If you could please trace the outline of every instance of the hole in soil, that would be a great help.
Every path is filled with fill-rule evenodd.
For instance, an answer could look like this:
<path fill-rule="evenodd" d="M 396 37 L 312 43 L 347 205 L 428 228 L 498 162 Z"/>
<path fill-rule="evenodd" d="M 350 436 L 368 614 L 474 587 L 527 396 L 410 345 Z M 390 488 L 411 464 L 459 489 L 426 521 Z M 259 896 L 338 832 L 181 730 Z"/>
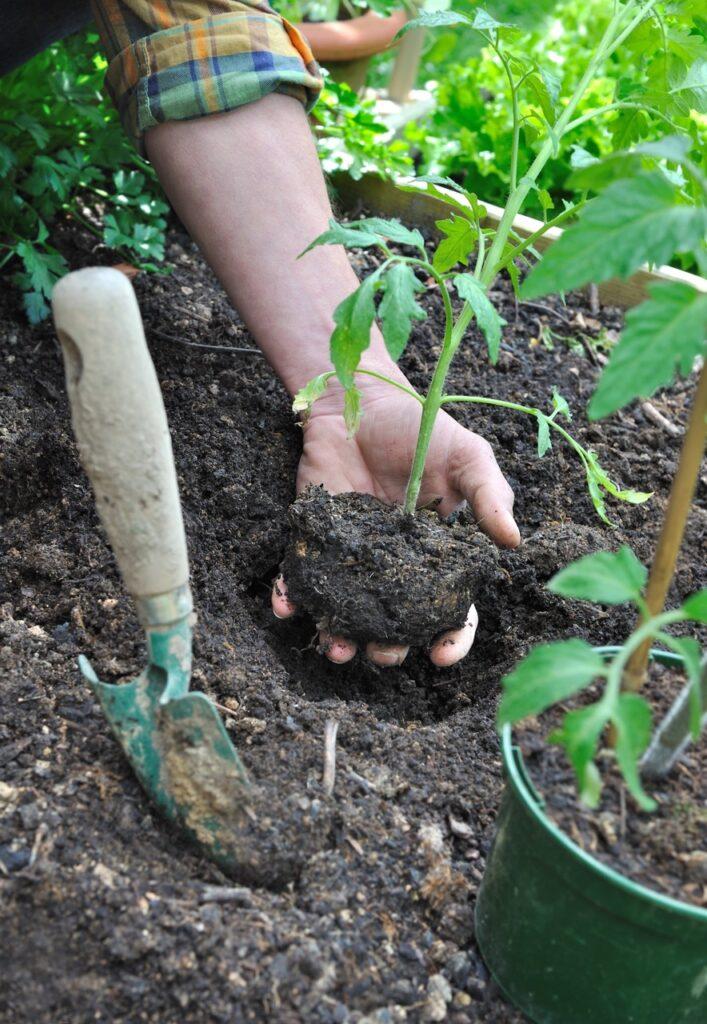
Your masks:
<path fill-rule="evenodd" d="M 334 665 L 317 651 L 317 629 L 310 615 L 299 614 L 290 620 L 276 620 L 271 613 L 269 591 L 280 566 L 275 566 L 253 583 L 244 595 L 249 613 L 288 674 L 290 688 L 309 700 L 316 702 L 336 697 L 344 701 L 364 702 L 379 719 L 399 723 L 411 721 L 429 724 L 441 721 L 458 711 L 466 704 L 476 701 L 490 689 L 489 662 L 499 662 L 493 635 L 497 633 L 496 625 L 487 618 L 463 667 L 440 671 L 431 665 L 423 649 L 411 650 L 401 667 L 378 670 L 360 653 L 347 665 Z M 477 687 L 475 679 L 483 680 Z"/>

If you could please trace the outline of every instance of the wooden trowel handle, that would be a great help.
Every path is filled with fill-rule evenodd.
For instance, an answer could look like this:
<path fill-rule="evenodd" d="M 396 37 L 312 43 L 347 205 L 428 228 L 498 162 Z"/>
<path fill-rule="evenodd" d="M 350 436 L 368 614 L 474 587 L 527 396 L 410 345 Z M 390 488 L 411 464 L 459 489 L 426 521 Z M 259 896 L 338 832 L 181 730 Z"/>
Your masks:
<path fill-rule="evenodd" d="M 74 430 L 82 463 L 93 486 L 99 515 L 107 533 L 128 590 L 137 599 L 163 594 L 185 585 L 188 580 L 188 559 L 171 442 L 161 393 L 145 339 L 139 308 L 132 286 L 122 273 L 109 268 L 90 268 L 67 274 L 55 287 L 52 300 L 54 320 L 62 348 Z"/>

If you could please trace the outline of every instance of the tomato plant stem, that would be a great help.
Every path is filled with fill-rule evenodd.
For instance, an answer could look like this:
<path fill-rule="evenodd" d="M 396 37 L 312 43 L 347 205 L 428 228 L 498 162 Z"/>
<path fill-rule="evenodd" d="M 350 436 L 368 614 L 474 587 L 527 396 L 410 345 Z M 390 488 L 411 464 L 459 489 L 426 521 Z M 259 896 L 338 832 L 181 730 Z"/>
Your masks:
<path fill-rule="evenodd" d="M 702 368 L 681 452 L 677 471 L 673 481 L 645 595 L 647 616 L 655 616 L 662 610 L 673 577 L 677 558 L 682 541 L 688 514 L 695 489 L 707 437 L 707 362 Z M 635 649 L 624 673 L 623 685 L 627 690 L 636 691 L 640 689 L 644 681 L 651 639 L 647 639 Z"/>

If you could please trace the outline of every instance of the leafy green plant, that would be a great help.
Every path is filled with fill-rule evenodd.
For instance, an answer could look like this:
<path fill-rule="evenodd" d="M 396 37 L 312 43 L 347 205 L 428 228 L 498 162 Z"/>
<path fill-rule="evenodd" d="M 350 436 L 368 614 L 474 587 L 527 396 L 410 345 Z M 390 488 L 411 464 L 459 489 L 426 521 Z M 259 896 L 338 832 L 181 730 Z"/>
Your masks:
<path fill-rule="evenodd" d="M 599 515 L 606 520 L 605 493 L 633 503 L 647 500 L 648 494 L 620 488 L 600 466 L 594 454 L 582 448 L 556 419 L 567 410 L 555 406 L 551 413 L 482 396 L 444 395 L 444 384 L 452 361 L 474 317 L 485 336 L 491 361 L 497 360 L 503 323 L 487 294 L 500 271 L 507 270 L 517 291 L 521 285 L 518 263 L 530 266 L 530 257 L 537 255 L 535 244 L 550 228 L 573 218 L 586 205 L 585 225 L 592 222 L 592 211 L 600 201 L 584 196 L 555 215 L 527 238 L 518 237 L 512 223 L 531 191 L 542 191 L 538 182 L 544 168 L 584 116 L 576 117 L 577 107 L 601 69 L 657 8 L 656 0 L 629 0 L 616 8 L 606 24 L 581 75 L 568 96 L 560 97 L 557 82 L 533 62 L 527 63 L 506 49 L 507 27 L 479 7 L 472 19 L 451 10 L 425 13 L 405 27 L 464 24 L 484 39 L 502 61 L 508 82 L 513 125 L 509 161 L 510 190 L 502 217 L 496 228 L 486 226 L 486 212 L 476 196 L 449 179 L 425 176 L 404 188 L 421 189 L 446 205 L 450 215 L 436 223 L 443 237 L 429 261 L 420 232 L 408 230 L 396 222 L 369 218 L 348 226 L 334 224 L 310 245 L 341 244 L 351 247 L 379 247 L 384 261 L 335 311 L 336 326 L 331 339 L 331 357 L 337 377 L 345 389 L 345 410 L 350 431 L 357 428 L 360 404 L 355 378 L 362 355 L 368 345 L 377 312 L 387 348 L 394 360 L 401 355 L 415 321 L 425 315 L 415 297 L 422 287 L 415 270 L 434 280 L 444 303 L 445 326 L 439 358 L 426 397 L 415 395 L 423 407 L 419 434 L 405 499 L 406 511 L 414 512 L 435 419 L 443 404 L 458 402 L 498 405 L 534 416 L 538 425 L 538 452 L 547 451 L 552 433 L 559 433 L 575 450 L 585 469 L 590 495 Z M 672 146 L 665 142 L 662 148 L 644 149 L 626 159 L 645 161 L 670 191 L 670 214 L 674 226 L 667 237 L 675 242 L 684 226 L 700 215 L 682 185 L 671 184 L 665 162 L 675 160 Z M 537 94 L 539 110 L 532 120 L 535 133 L 531 154 L 524 161 L 521 146 L 523 120 L 518 98 L 524 85 Z M 529 277 L 525 295 L 541 294 L 546 283 L 555 291 L 563 290 L 570 270 L 548 274 L 546 258 Z M 648 242 L 642 238 L 635 256 L 628 256 L 626 245 L 616 244 L 616 259 L 625 254 L 619 272 L 629 273 L 646 258 Z M 297 398 L 300 409 L 320 393 L 326 380 L 322 377 Z M 451 287 L 464 302 L 461 312 L 455 317 L 450 296 Z M 585 279 L 591 279 L 601 249 L 596 245 Z M 409 247 L 413 255 L 402 255 L 391 250 L 389 242 Z M 552 248 L 551 267 L 557 268 L 561 259 Z M 544 273 L 546 279 L 533 291 L 532 281 Z M 624 101 L 616 101 L 611 109 L 624 109 Z M 631 111 L 643 100 L 630 100 Z M 601 116 L 606 112 L 599 108 L 591 116 Z M 651 105 L 662 100 L 651 94 Z M 383 295 L 378 311 L 374 300 Z M 695 238 L 691 226 L 688 246 Z M 663 98 L 670 108 L 671 97 Z"/>
<path fill-rule="evenodd" d="M 601 738 L 608 726 L 614 727 L 616 761 L 629 789 L 644 810 L 653 810 L 656 802 L 644 792 L 638 763 L 651 738 L 652 712 L 646 698 L 622 688 L 623 674 L 632 655 L 645 643 L 657 640 L 683 657 L 689 681 L 690 725 L 693 738 L 699 737 L 703 718 L 700 644 L 693 638 L 672 636 L 665 628 L 685 621 L 707 623 L 707 589 L 688 598 L 679 608 L 651 616 L 643 593 L 649 573 L 627 545 L 614 552 L 601 552 L 582 558 L 554 575 L 547 588 L 556 595 L 606 605 L 633 604 L 644 619 L 616 654 L 608 659 L 578 638 L 537 646 L 503 680 L 503 695 L 498 714 L 499 728 L 542 713 L 553 705 L 573 697 L 601 679 L 604 688 L 599 699 L 563 714 L 561 725 L 550 734 L 549 741 L 563 747 L 574 768 L 582 800 L 590 806 L 597 806 L 603 785 L 595 761 Z"/>
<path fill-rule="evenodd" d="M 63 256 L 50 242 L 50 226 L 61 217 L 78 222 L 109 247 L 140 268 L 154 270 L 163 259 L 167 207 L 153 171 L 128 142 L 112 108 L 103 97 L 102 82 L 106 61 L 96 53 L 98 36 L 88 32 L 53 46 L 3 78 L 2 120 L 0 124 L 0 263 L 13 270 L 11 281 L 21 290 L 27 317 L 34 323 L 48 315 L 50 294 L 55 281 L 69 269 Z"/>
<path fill-rule="evenodd" d="M 553 154 L 543 170 L 543 193 L 532 191 L 525 204 L 526 212 L 544 219 L 549 209 L 561 209 L 564 201 L 578 198 L 582 188 L 569 176 L 576 166 L 639 141 L 656 139 L 672 128 L 666 116 L 697 141 L 704 129 L 704 119 L 686 104 L 668 106 L 664 96 L 654 108 L 649 97 L 667 64 L 674 74 L 699 74 L 699 53 L 704 49 L 703 22 L 695 15 L 691 20 L 688 5 L 664 5 L 658 17 L 640 24 L 592 81 L 578 104 L 569 146 Z M 457 33 L 452 24 L 434 34 L 423 64 L 422 79 L 435 98 L 435 109 L 424 122 L 408 124 L 405 135 L 418 154 L 420 173 L 452 176 L 467 189 L 482 194 L 487 201 L 503 205 L 510 181 L 510 156 L 514 126 L 513 109 L 507 101 L 507 76 L 504 63 L 478 32 Z M 522 36 L 507 29 L 506 43 L 519 53 L 527 71 L 534 64 L 536 68 L 521 85 L 517 96 L 522 132 L 531 146 L 543 113 L 543 93 L 534 87 L 536 74 L 565 82 L 590 59 L 597 29 L 604 27 L 612 7 L 603 0 L 561 0 L 546 4 L 530 4 L 525 7 Z M 496 19 L 518 23 L 518 8 L 524 5 L 491 2 L 485 6 Z M 469 14 L 474 8 L 465 0 L 455 0 L 455 8 Z"/>
<path fill-rule="evenodd" d="M 345 171 L 357 181 L 367 172 L 386 178 L 411 174 L 413 165 L 408 146 L 403 140 L 389 138 L 390 130 L 375 117 L 375 103 L 369 99 L 363 99 L 344 82 L 336 83 L 323 68 L 325 84 L 319 100 L 312 113 L 319 157 L 326 174 Z"/>

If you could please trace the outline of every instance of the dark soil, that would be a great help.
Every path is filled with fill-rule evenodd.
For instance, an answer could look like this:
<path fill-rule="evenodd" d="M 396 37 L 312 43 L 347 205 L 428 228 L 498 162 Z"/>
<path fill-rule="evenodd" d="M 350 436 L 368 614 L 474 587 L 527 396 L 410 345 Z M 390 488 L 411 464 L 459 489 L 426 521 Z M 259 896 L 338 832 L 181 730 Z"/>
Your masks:
<path fill-rule="evenodd" d="M 423 510 L 411 517 L 398 507 L 387 506 L 372 496 L 357 494 L 327 495 L 322 488 L 310 488 L 289 509 L 290 537 L 282 567 L 290 598 L 333 632 L 359 640 L 428 645 L 440 631 L 462 627 L 467 618 L 470 605 L 488 591 L 497 572 L 497 549 L 466 516 L 446 523 L 432 510 Z"/>
<path fill-rule="evenodd" d="M 622 482 L 656 493 L 648 506 L 610 505 L 614 532 L 597 521 L 574 454 L 560 444 L 538 461 L 532 422 L 518 415 L 466 407 L 453 414 L 489 439 L 513 487 L 524 544 L 517 552 L 500 552 L 493 589 L 478 602 L 480 624 L 472 654 L 453 670 L 436 671 L 418 650 L 399 667 L 380 672 L 361 658 L 336 668 L 314 650 L 315 623 L 306 616 L 278 623 L 269 612 L 269 589 L 284 551 L 301 438 L 283 389 L 259 355 L 189 349 L 178 342 L 253 347 L 218 287 L 183 234 L 171 234 L 171 276 L 138 277 L 135 282 L 173 433 L 199 619 L 196 635 L 194 685 L 217 700 L 252 779 L 309 801 L 321 800 L 324 722 L 339 721 L 336 780 L 324 842 L 284 887 L 237 886 L 157 819 L 75 666 L 84 651 L 104 680 L 129 679 L 145 662 L 142 636 L 99 524 L 71 434 L 60 360 L 50 323 L 28 328 L 9 287 L 0 294 L 0 512 L 2 519 L 0 654 L 3 699 L 0 714 L 0 930 L 2 954 L 0 1019 L 15 1024 L 82 1024 L 89 1021 L 360 1022 L 448 1020 L 457 1024 L 520 1024 L 483 967 L 474 943 L 473 910 L 503 785 L 494 718 L 500 676 L 535 642 L 577 634 L 595 643 L 618 642 L 632 624 L 630 612 L 569 603 L 548 593 L 543 585 L 558 568 L 579 554 L 629 541 L 643 560 L 650 557 L 680 443 L 650 423 L 637 407 L 590 426 L 582 415 L 597 371 L 584 349 L 620 322 L 611 309 L 596 319 L 580 300 L 517 308 L 504 285 L 498 295 L 507 322 L 499 366 L 491 369 L 475 333 L 453 366 L 450 388 L 534 404 L 548 403 L 553 385 L 571 402 L 576 434 Z M 677 601 L 703 584 L 705 480 L 701 482 L 670 600 Z M 416 387 L 426 386 L 439 346 L 440 296 L 431 288 L 424 299 L 431 318 L 418 326 L 402 365 Z M 55 238 L 74 266 L 118 260 L 66 225 Z M 686 381 L 654 402 L 676 424 L 684 423 L 693 384 Z M 270 841 L 290 851 L 300 838 L 290 819 Z"/>
<path fill-rule="evenodd" d="M 560 720 L 557 710 L 553 710 L 526 724 L 517 733 L 534 784 L 545 800 L 547 813 L 576 843 L 599 860 L 637 882 L 671 897 L 702 907 L 707 907 L 707 748 L 704 742 L 689 747 L 669 774 L 660 781 L 644 781 L 645 791 L 657 801 L 658 809 L 651 813 L 639 813 L 627 793 L 613 753 L 608 747 L 601 748 L 596 762 L 605 783 L 600 806 L 595 812 L 578 803 L 572 769 L 560 748 L 546 745 L 542 740 Z M 656 722 L 666 712 L 685 683 L 685 676 L 655 664 L 650 671 L 643 693 L 653 706 Z M 591 699 L 598 699 L 598 691 L 591 690 Z M 588 699 L 567 706 L 589 703 Z"/>

